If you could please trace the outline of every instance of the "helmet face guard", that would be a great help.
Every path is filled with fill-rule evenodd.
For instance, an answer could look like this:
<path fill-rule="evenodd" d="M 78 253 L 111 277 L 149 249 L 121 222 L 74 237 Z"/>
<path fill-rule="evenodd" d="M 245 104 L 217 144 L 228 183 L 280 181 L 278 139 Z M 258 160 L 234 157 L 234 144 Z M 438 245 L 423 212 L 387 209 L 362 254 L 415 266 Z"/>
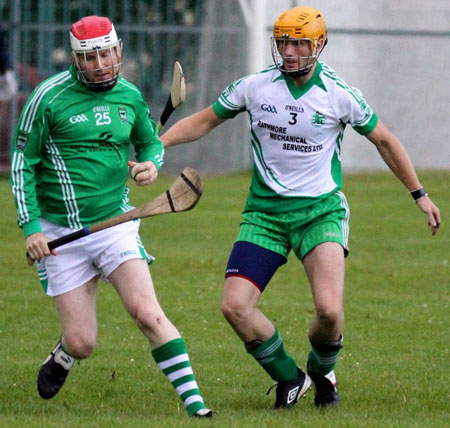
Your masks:
<path fill-rule="evenodd" d="M 101 49 L 96 48 L 92 50 L 79 52 L 73 51 L 73 57 L 75 65 L 77 69 L 79 80 L 91 89 L 97 92 L 104 92 L 114 87 L 122 70 L 122 62 L 121 58 L 122 48 L 122 44 L 120 40 L 117 46 Z M 85 68 L 88 63 L 93 62 L 97 64 L 96 68 Z"/>
<path fill-rule="evenodd" d="M 310 7 L 301 6 L 295 7 L 282 13 L 275 22 L 273 28 L 273 35 L 271 38 L 271 50 L 274 63 L 281 72 L 293 78 L 307 75 L 313 67 L 327 42 L 327 37 L 326 24 L 320 11 Z M 294 49 L 289 49 L 290 55 L 286 53 L 288 45 Z M 292 52 L 297 53 L 292 57 Z"/>
<path fill-rule="evenodd" d="M 78 79 L 91 89 L 98 92 L 103 92 L 112 89 L 116 84 L 122 68 L 122 42 L 118 39 L 113 25 L 108 18 L 93 16 L 88 16 L 73 24 L 70 33 L 70 39 L 72 50 L 72 56 L 78 72 Z"/>
<path fill-rule="evenodd" d="M 291 38 L 287 35 L 284 37 L 271 37 L 271 50 L 274 63 L 279 70 L 290 77 L 294 78 L 307 75 L 316 62 L 325 44 L 319 49 L 318 44 L 318 40 L 311 41 L 309 38 Z M 306 56 L 299 56 L 301 55 L 294 56 L 286 54 L 286 45 L 289 43 L 297 45 L 296 51 L 299 51 L 301 45 L 307 43 L 310 50 L 310 55 Z M 288 65 L 290 62 L 298 64 L 296 69 L 291 69 Z"/>

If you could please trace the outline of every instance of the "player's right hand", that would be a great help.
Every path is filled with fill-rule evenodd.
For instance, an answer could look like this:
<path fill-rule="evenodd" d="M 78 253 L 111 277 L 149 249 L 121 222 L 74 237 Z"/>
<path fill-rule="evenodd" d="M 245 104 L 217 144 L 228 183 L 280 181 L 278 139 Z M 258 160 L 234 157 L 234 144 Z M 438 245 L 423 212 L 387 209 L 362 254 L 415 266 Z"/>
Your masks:
<path fill-rule="evenodd" d="M 50 255 L 56 255 L 56 251 L 54 249 L 50 251 L 48 244 L 49 240 L 44 233 L 40 232 L 35 233 L 30 235 L 26 238 L 26 244 L 25 242 L 27 252 L 30 257 L 34 260 L 39 260 Z"/>

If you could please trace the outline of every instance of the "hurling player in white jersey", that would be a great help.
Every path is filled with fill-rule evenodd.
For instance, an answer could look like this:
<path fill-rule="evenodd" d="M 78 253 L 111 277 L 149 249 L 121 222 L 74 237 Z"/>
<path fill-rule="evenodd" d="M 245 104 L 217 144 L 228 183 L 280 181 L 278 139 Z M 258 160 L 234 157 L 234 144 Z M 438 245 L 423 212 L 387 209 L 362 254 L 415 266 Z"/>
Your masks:
<path fill-rule="evenodd" d="M 343 320 L 344 258 L 347 254 L 349 209 L 342 191 L 341 146 L 344 130 L 347 123 L 374 144 L 385 162 L 411 194 L 419 209 L 425 213 L 433 236 L 438 232 L 440 221 L 439 210 L 424 191 L 406 151 L 399 141 L 381 122 L 358 90 L 349 86 L 328 66 L 317 59 L 327 43 L 326 25 L 321 12 L 310 7 L 296 7 L 282 13 L 275 22 L 271 40 L 274 65 L 263 71 L 240 79 L 228 86 L 213 105 L 176 123 L 161 138 L 165 147 L 194 141 L 202 137 L 218 125 L 244 111 L 248 112 L 251 127 L 250 138 L 254 155 L 254 173 L 239 232 L 228 262 L 222 305 L 223 314 L 245 345 L 246 350 L 277 383 L 275 408 L 292 407 L 314 383 L 316 407 L 338 406 L 339 402 L 334 369 L 342 343 Z M 304 373 L 284 348 L 280 333 L 258 308 L 258 302 L 265 287 L 279 266 L 285 263 L 291 249 L 302 262 L 312 290 L 315 312 L 309 331 L 311 348 Z"/>

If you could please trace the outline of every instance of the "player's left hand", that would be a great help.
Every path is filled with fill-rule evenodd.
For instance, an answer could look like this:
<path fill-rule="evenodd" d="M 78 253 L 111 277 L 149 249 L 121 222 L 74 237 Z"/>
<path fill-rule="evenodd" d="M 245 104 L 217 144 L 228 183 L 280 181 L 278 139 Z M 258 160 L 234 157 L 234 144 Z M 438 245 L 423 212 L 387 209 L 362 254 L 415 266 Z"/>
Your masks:
<path fill-rule="evenodd" d="M 131 169 L 130 175 L 135 181 L 138 186 L 141 186 L 151 184 L 156 181 L 158 174 L 158 170 L 156 166 L 153 161 L 148 161 L 140 163 L 129 161 L 128 165 Z"/>
<path fill-rule="evenodd" d="M 420 209 L 427 215 L 428 219 L 428 225 L 430 226 L 433 236 L 436 235 L 440 226 L 440 210 L 432 201 L 428 196 L 424 196 L 416 202 Z"/>

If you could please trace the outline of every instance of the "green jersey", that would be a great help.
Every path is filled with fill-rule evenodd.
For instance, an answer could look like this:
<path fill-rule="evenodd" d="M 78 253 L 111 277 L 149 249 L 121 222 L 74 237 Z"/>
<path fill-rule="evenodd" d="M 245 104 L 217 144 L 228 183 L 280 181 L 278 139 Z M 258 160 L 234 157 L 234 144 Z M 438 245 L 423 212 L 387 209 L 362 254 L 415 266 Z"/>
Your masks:
<path fill-rule="evenodd" d="M 150 116 L 148 107 L 140 91 L 121 76 L 114 88 L 105 92 L 94 92 L 77 79 L 76 69 L 72 66 L 69 70 L 51 77 L 36 87 L 24 107 L 15 131 L 11 157 L 11 184 L 16 203 L 19 226 L 23 228 L 25 236 L 41 231 L 39 218 L 44 218 L 54 223 L 75 229 L 81 228 L 131 209 L 128 198 L 129 190 L 126 185 L 131 143 L 134 147 L 138 162 L 153 161 L 159 169 L 163 162 L 164 149 L 158 137 L 157 126 Z"/>

